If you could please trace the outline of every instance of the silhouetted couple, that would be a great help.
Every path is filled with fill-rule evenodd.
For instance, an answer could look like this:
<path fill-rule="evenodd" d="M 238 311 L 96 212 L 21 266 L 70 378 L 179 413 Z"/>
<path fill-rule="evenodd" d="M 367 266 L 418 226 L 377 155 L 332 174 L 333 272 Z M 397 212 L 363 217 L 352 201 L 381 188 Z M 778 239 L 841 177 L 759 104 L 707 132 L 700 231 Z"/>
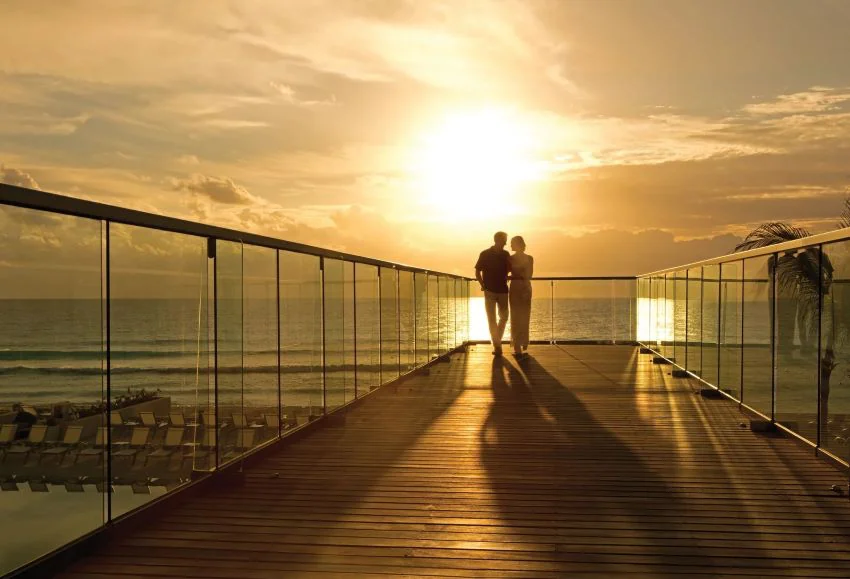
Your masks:
<path fill-rule="evenodd" d="M 495 356 L 502 356 L 502 340 L 509 316 L 511 323 L 511 343 L 516 357 L 526 357 L 529 343 L 529 329 L 532 293 L 531 280 L 533 273 L 534 261 L 532 257 L 525 253 L 526 245 L 521 236 L 516 236 L 511 239 L 512 256 L 504 248 L 509 237 L 503 232 L 497 232 L 494 236 L 494 245 L 481 252 L 475 267 L 476 277 L 484 293 L 485 307 Z"/>

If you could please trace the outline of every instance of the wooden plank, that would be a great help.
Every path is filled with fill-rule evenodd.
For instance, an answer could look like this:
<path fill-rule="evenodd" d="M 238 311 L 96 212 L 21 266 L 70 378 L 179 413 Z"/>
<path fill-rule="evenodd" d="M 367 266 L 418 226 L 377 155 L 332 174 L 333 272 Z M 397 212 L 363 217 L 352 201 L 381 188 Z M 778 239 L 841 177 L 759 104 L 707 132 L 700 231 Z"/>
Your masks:
<path fill-rule="evenodd" d="M 787 439 L 761 437 L 740 426 L 744 419 L 733 402 L 700 398 L 690 381 L 671 378 L 664 369 L 628 346 L 534 346 L 529 361 L 493 360 L 486 346 L 479 346 L 424 375 L 376 393 L 348 415 L 345 424 L 318 432 L 249 468 L 242 487 L 222 489 L 195 499 L 79 561 L 61 577 L 373 577 L 404 576 L 462 577 L 707 576 L 846 577 L 850 562 L 850 504 L 829 489 L 846 481 L 839 471 Z"/>

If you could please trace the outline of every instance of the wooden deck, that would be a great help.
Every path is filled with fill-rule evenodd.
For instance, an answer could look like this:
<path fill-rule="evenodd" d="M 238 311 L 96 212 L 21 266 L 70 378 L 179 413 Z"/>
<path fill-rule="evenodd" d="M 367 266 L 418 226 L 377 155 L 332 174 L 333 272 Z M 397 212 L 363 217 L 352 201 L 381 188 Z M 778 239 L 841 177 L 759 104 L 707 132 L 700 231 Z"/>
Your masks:
<path fill-rule="evenodd" d="M 160 577 L 225 578 L 438 576 L 443 577 L 722 577 L 850 577 L 850 501 L 831 492 L 831 484 L 847 484 L 844 475 L 788 439 L 764 437 L 741 427 L 744 418 L 730 401 L 701 399 L 690 382 L 669 376 L 669 369 L 625 346 L 544 346 L 532 348 L 532 360 L 494 362 L 487 347 L 479 346 L 430 372 L 377 392 L 349 414 L 344 425 L 323 428 L 251 467 L 243 488 L 224 489 L 181 505 L 167 515 L 79 561 L 60 577 Z"/>

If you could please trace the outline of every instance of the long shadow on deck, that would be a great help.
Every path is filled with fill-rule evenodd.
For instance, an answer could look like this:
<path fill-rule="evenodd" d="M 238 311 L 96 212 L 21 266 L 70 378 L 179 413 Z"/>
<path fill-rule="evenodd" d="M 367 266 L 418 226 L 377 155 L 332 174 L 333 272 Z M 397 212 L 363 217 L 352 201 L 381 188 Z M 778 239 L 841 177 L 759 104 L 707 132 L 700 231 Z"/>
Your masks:
<path fill-rule="evenodd" d="M 562 572 L 637 572 L 655 575 L 675 573 L 698 573 L 702 577 L 718 576 L 740 561 L 728 548 L 711 547 L 695 539 L 689 529 L 679 524 L 689 516 L 689 510 L 678 490 L 641 458 L 639 453 L 601 423 L 573 392 L 533 357 L 521 362 L 494 359 L 492 366 L 493 404 L 481 433 L 481 456 L 506 526 L 512 530 L 515 541 L 549 547 L 547 558 Z M 609 381 L 614 380 L 579 358 L 562 357 L 564 363 L 595 372 Z M 761 559 L 757 565 L 766 571 L 771 567 L 767 550 L 753 549 L 746 556 Z M 654 429 L 653 424 L 637 422 L 625 427 Z M 639 417 L 637 409 L 620 409 L 624 416 Z M 629 398 L 618 396 L 619 403 Z"/>

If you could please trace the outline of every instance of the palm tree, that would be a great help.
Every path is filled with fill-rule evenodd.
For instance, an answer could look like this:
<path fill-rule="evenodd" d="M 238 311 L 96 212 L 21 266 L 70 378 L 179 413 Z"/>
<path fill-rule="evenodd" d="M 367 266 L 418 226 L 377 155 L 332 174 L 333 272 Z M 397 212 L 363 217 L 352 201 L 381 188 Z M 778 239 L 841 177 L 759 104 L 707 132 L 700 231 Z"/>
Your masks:
<path fill-rule="evenodd" d="M 775 271 L 777 293 L 792 299 L 796 305 L 796 322 L 804 349 L 809 345 L 811 336 L 817 335 L 819 316 L 822 309 L 821 327 L 823 340 L 819 364 L 821 387 L 819 406 L 822 424 L 827 425 L 829 413 L 830 380 L 836 365 L 835 350 L 836 336 L 847 337 L 850 332 L 850 308 L 840 308 L 837 316 L 835 306 L 837 292 L 844 298 L 850 298 L 846 285 L 833 285 L 834 266 L 828 256 L 817 247 L 810 247 L 805 249 L 786 252 L 781 256 L 771 256 L 768 266 Z M 759 226 L 735 247 L 735 252 L 764 247 L 788 241 L 800 239 L 812 235 L 807 229 L 782 222 L 769 222 Z M 837 224 L 838 228 L 850 227 L 850 196 L 844 200 L 843 210 Z M 850 303 L 844 299 L 839 299 L 840 305 Z"/>

